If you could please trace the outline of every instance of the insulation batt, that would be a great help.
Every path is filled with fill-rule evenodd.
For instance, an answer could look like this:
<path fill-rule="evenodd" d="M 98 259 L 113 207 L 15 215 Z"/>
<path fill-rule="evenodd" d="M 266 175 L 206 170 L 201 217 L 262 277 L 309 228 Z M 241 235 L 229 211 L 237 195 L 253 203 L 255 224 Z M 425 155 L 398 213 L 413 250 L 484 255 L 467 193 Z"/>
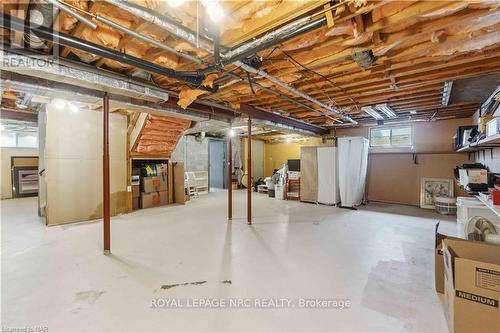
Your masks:
<path fill-rule="evenodd" d="M 220 29 L 221 34 L 228 31 L 238 29 L 244 28 L 245 24 L 251 21 L 265 16 L 270 14 L 278 6 L 282 3 L 282 0 L 273 0 L 269 1 L 252 1 L 232 13 L 229 19 L 230 23 L 222 25 Z"/>
<path fill-rule="evenodd" d="M 291 51 L 309 47 L 316 44 L 324 41 L 328 37 L 325 33 L 324 29 L 321 29 L 311 34 L 309 34 L 303 37 L 296 39 L 280 48 L 281 50 L 286 51 Z"/>
<path fill-rule="evenodd" d="M 154 60 L 154 62 L 160 65 L 165 66 L 172 69 L 176 69 L 178 67 L 179 63 L 179 59 L 176 55 L 166 52 L 164 52 Z"/>
<path fill-rule="evenodd" d="M 180 91 L 179 95 L 179 99 L 177 103 L 180 106 L 184 109 L 185 109 L 201 95 L 206 92 L 205 91 L 198 89 L 192 89 L 186 86 L 183 86 Z"/>
<path fill-rule="evenodd" d="M 176 146 L 178 141 L 186 129 L 191 125 L 191 121 L 187 120 L 169 117 L 149 115 L 138 142 L 136 149 L 137 152 L 143 153 L 167 155 L 169 156 Z"/>
<path fill-rule="evenodd" d="M 60 11 L 59 18 L 60 25 L 60 29 L 65 32 L 67 32 L 73 29 L 76 25 L 78 21 L 77 19 L 71 16 L 70 16 L 64 12 Z M 88 1 L 86 0 L 73 0 L 69 1 L 64 1 L 69 4 L 73 6 L 87 11 L 88 9 Z"/>

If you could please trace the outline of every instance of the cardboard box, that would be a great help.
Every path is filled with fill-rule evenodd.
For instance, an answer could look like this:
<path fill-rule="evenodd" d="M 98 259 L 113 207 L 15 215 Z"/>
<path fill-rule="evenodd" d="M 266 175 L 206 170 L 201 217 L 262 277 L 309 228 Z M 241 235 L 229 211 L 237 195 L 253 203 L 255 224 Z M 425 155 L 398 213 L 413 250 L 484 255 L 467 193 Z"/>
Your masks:
<path fill-rule="evenodd" d="M 449 236 L 439 233 L 439 221 L 435 227 L 435 288 L 438 293 L 444 294 L 444 265 L 442 249 L 442 240 L 447 239 L 451 241 L 458 242 L 462 241 L 466 242 L 466 240 L 459 238 Z"/>
<path fill-rule="evenodd" d="M 139 198 L 140 196 L 140 186 L 138 185 L 131 185 L 132 189 L 132 197 L 135 198 Z"/>
<path fill-rule="evenodd" d="M 445 315 L 448 322 L 448 328 L 451 333 L 472 332 L 498 332 L 500 328 L 500 246 L 481 242 L 454 242 L 448 239 L 443 239 L 443 246 L 445 293 Z"/>
<path fill-rule="evenodd" d="M 160 181 L 160 185 L 158 191 L 167 191 L 168 175 L 168 165 L 166 164 L 158 164 L 156 165 L 157 173 L 157 177 L 158 177 Z"/>
<path fill-rule="evenodd" d="M 132 199 L 133 203 L 133 210 L 138 210 L 140 207 L 140 197 L 135 197 Z"/>
<path fill-rule="evenodd" d="M 142 192 L 147 193 L 157 192 L 160 191 L 161 181 L 160 183 L 160 178 L 156 176 L 153 176 L 149 177 L 142 177 L 142 186 L 141 188 Z"/>
<path fill-rule="evenodd" d="M 177 162 L 173 163 L 172 162 L 173 170 L 173 176 L 174 198 L 174 202 L 184 204 L 185 202 L 185 195 L 184 172 L 184 167 L 183 163 Z"/>
<path fill-rule="evenodd" d="M 173 178 L 173 166 L 172 162 L 169 162 L 168 165 L 168 175 L 167 179 L 168 197 L 168 204 L 172 204 L 174 203 L 174 199 L 173 192 L 174 194 Z"/>
<path fill-rule="evenodd" d="M 141 169 L 139 168 L 133 167 L 132 170 L 132 176 L 140 176 L 141 174 Z"/>
<path fill-rule="evenodd" d="M 168 196 L 166 191 L 159 191 L 161 192 L 141 193 L 141 208 L 148 208 L 152 207 L 165 205 L 167 204 Z"/>

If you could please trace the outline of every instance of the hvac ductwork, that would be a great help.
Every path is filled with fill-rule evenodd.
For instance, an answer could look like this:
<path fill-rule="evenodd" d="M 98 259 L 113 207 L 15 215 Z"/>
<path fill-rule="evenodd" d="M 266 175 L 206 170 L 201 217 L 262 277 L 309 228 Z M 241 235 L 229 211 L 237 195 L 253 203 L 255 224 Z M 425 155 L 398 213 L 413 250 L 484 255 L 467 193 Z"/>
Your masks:
<path fill-rule="evenodd" d="M 205 78 L 204 74 L 197 71 L 184 71 L 180 72 L 167 68 L 158 65 L 127 54 L 116 51 L 63 33 L 57 32 L 52 29 L 43 26 L 37 27 L 30 26 L 26 27 L 24 23 L 21 19 L 3 13 L 3 18 L 0 22 L 1 27 L 16 31 L 23 32 L 27 27 L 30 32 L 42 39 L 56 41 L 58 44 L 73 48 L 102 57 L 113 60 L 153 73 L 166 76 L 186 83 L 196 87 L 202 89 L 212 92 L 216 91 L 216 87 L 214 89 L 201 86 Z"/>
<path fill-rule="evenodd" d="M 103 91 L 74 86 L 59 82 L 50 81 L 45 79 L 33 79 L 33 77 L 10 73 L 1 71 L 0 80 L 3 89 L 22 92 L 38 98 L 46 99 L 45 102 L 55 98 L 78 102 L 86 104 L 98 106 L 102 104 Z M 179 118 L 197 121 L 209 119 L 211 117 L 201 115 L 188 111 L 167 107 L 157 102 L 139 101 L 130 97 L 110 94 L 110 106 L 111 110 L 116 110 L 121 109 L 129 111 L 142 112 L 158 115 L 173 116 Z"/>
<path fill-rule="evenodd" d="M 249 72 L 258 74 L 296 95 L 297 95 L 335 114 L 340 115 L 343 120 L 353 123 L 358 123 L 342 112 L 341 112 L 304 93 L 275 77 L 261 70 L 256 69 L 239 61 L 248 55 L 269 47 L 306 31 L 310 30 L 324 24 L 325 20 L 321 19 L 311 22 L 311 17 L 305 17 L 282 27 L 264 36 L 225 54 L 221 54 L 222 61 L 226 63 L 231 63 Z M 198 46 L 196 35 L 165 20 L 144 8 L 137 5 L 133 5 L 124 0 L 105 0 L 108 2 L 139 17 L 188 42 L 194 46 L 201 48 L 209 52 L 213 52 L 213 46 L 203 40 L 200 41 Z M 333 118 L 325 112 L 317 110 L 316 111 L 330 118 Z"/>
<path fill-rule="evenodd" d="M 49 58 L 36 58 L 7 52 L 0 49 L 0 67 L 2 71 L 7 71 L 55 81 L 93 89 L 98 89 L 119 95 L 137 98 L 155 102 L 160 102 L 168 100 L 168 93 L 155 87 L 138 84 L 125 79 L 103 74 L 103 71 L 91 71 L 90 69 L 78 68 L 66 65 L 60 60 L 54 61 Z"/>
<path fill-rule="evenodd" d="M 53 21 L 55 16 L 55 12 L 54 7 L 46 3 L 36 2 L 29 7 L 28 16 L 29 20 L 29 24 L 33 26 L 43 26 L 49 28 L 53 25 Z M 26 43 L 32 48 L 36 49 L 40 49 L 45 47 L 45 42 L 34 34 L 25 34 L 24 37 Z"/>

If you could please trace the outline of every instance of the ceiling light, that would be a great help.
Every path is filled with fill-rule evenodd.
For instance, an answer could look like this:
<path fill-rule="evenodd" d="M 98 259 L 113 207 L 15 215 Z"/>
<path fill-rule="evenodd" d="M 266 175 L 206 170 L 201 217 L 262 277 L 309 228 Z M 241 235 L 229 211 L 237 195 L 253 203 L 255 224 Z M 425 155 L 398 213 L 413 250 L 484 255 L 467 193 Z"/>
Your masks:
<path fill-rule="evenodd" d="M 386 104 L 378 104 L 375 106 L 377 110 L 382 112 L 389 118 L 396 118 L 398 117 L 394 110 Z"/>
<path fill-rule="evenodd" d="M 53 99 L 52 101 L 52 105 L 53 104 L 55 108 L 62 109 L 66 106 L 66 102 L 64 100 L 60 99 Z"/>
<path fill-rule="evenodd" d="M 374 118 L 378 120 L 382 120 L 384 119 L 374 108 L 370 106 L 364 106 L 366 107 L 362 107 L 361 110 Z"/>
<path fill-rule="evenodd" d="M 410 114 L 414 115 L 418 113 L 416 112 L 418 111 L 412 110 L 411 109 Z"/>
<path fill-rule="evenodd" d="M 167 4 L 171 7 L 173 7 L 173 8 L 181 6 L 185 1 L 186 0 L 167 0 Z"/>
<path fill-rule="evenodd" d="M 79 110 L 79 108 L 75 105 L 71 103 L 68 103 L 69 110 L 72 112 L 78 112 Z"/>
<path fill-rule="evenodd" d="M 229 135 L 230 137 L 234 137 L 235 136 L 235 132 L 233 128 L 232 127 L 229 131 Z"/>
<path fill-rule="evenodd" d="M 202 0 L 201 2 L 205 8 L 208 15 L 212 21 L 216 23 L 220 21 L 224 17 L 224 13 L 223 9 L 218 0 Z"/>
<path fill-rule="evenodd" d="M 289 137 L 287 137 L 286 140 L 287 143 L 289 143 L 293 140 Z"/>

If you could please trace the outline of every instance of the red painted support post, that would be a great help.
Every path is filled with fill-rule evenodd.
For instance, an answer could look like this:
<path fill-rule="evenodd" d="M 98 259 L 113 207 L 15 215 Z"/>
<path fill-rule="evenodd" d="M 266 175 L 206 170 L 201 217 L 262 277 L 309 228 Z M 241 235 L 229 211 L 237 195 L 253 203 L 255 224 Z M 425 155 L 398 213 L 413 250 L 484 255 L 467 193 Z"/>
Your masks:
<path fill-rule="evenodd" d="M 228 220 L 232 220 L 232 136 L 232 130 L 229 131 L 227 138 L 228 136 L 227 161 L 227 180 L 228 200 Z"/>
<path fill-rule="evenodd" d="M 110 254 L 110 191 L 109 168 L 109 97 L 106 92 L 103 98 L 103 236 L 104 254 Z"/>
<path fill-rule="evenodd" d="M 249 116 L 248 121 L 248 126 L 247 149 L 247 154 L 248 152 L 247 161 L 247 221 L 248 225 L 252 225 L 252 154 L 251 150 L 252 144 L 252 137 L 251 128 L 252 124 Z"/>

